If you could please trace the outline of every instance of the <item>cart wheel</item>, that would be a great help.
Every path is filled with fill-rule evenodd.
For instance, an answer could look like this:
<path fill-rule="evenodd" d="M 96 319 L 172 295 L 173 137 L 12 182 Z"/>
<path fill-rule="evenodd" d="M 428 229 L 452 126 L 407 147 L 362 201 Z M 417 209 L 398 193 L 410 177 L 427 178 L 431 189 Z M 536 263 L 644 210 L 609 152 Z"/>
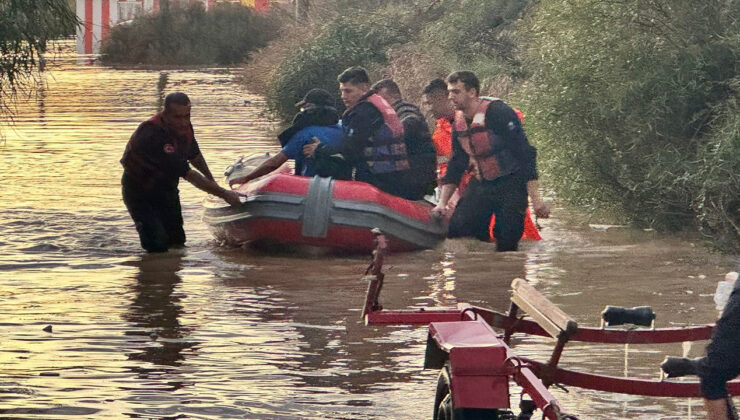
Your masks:
<path fill-rule="evenodd" d="M 452 420 L 452 403 L 450 391 L 450 372 L 449 363 L 446 363 L 444 367 L 440 371 L 437 384 L 434 405 L 433 420 Z M 449 406 L 447 411 L 443 410 L 443 400 L 447 399 L 446 406 Z M 440 415 L 444 413 L 444 416 Z"/>
<path fill-rule="evenodd" d="M 435 397 L 433 420 L 502 420 L 516 417 L 509 410 L 484 409 L 471 409 L 455 408 L 450 389 L 451 380 L 449 364 L 445 364 L 445 366 L 440 370 Z"/>
<path fill-rule="evenodd" d="M 434 417 L 438 420 L 454 420 L 454 415 L 451 394 L 447 394 L 442 400 L 438 406 Z"/>

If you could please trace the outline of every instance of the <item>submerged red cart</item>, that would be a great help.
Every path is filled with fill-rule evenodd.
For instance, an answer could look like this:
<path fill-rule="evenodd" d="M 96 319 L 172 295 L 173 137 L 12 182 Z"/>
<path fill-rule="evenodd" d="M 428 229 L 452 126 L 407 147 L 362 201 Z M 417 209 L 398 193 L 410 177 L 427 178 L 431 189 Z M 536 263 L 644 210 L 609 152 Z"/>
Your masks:
<path fill-rule="evenodd" d="M 433 420 L 504 419 L 529 419 L 537 409 L 542 410 L 542 418 L 553 420 L 578 419 L 575 415 L 567 413 L 548 389 L 552 385 L 571 386 L 615 393 L 661 397 L 702 397 L 698 383 L 652 380 L 585 373 L 557 367 L 567 341 L 632 344 L 672 343 L 710 339 L 713 324 L 682 328 L 654 328 L 655 315 L 649 307 L 631 308 L 608 307 L 602 314 L 602 327 L 582 327 L 523 279 L 516 279 L 511 283 L 512 291 L 510 309 L 504 313 L 463 303 L 450 307 L 392 310 L 383 309 L 379 301 L 384 278 L 382 266 L 388 241 L 376 230 L 377 244 L 372 261 L 365 274 L 368 286 L 362 317 L 367 325 L 430 325 L 423 368 L 440 369 L 433 410 Z M 511 336 L 516 333 L 554 337 L 557 341 L 549 360 L 542 362 L 518 356 L 509 345 Z M 511 410 L 509 383 L 515 381 L 532 400 L 522 400 L 520 413 L 516 416 Z M 731 395 L 740 395 L 740 382 L 734 381 L 727 384 Z M 646 327 L 625 329 L 605 328 L 624 324 Z M 728 398 L 728 411 L 733 408 Z"/>

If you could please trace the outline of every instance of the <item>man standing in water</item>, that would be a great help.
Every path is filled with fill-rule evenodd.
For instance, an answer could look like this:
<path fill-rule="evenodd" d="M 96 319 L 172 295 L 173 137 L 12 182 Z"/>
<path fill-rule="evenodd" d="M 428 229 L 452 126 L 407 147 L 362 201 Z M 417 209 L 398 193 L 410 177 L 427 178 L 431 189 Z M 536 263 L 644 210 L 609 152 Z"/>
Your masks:
<path fill-rule="evenodd" d="M 422 104 L 432 115 L 436 121 L 435 129 L 432 135 L 433 143 L 436 151 L 438 175 L 440 179 L 445 176 L 450 155 L 452 151 L 451 142 L 452 123 L 454 116 L 454 109 L 449 99 L 447 91 L 447 84 L 443 79 L 439 78 L 433 80 L 423 89 Z"/>
<path fill-rule="evenodd" d="M 538 217 L 549 218 L 549 208 L 539 196 L 536 165 L 536 151 L 529 143 L 522 129 L 520 121 L 513 109 L 500 100 L 490 100 L 479 98 L 480 82 L 472 72 L 462 71 L 450 74 L 447 79 L 448 95 L 456 109 L 454 119 L 452 137 L 452 157 L 448 165 L 447 173 L 442 180 L 442 189 L 439 202 L 432 212 L 441 217 L 447 210 L 447 204 L 469 164 L 473 166 L 474 176 L 451 217 L 448 237 L 475 237 L 486 242 L 489 238 L 488 226 L 491 216 L 495 214 L 497 221 L 494 228 L 498 251 L 516 251 L 523 231 L 528 194 L 532 199 L 534 210 Z"/>
<path fill-rule="evenodd" d="M 183 247 L 185 240 L 178 187 L 180 177 L 184 178 L 199 189 L 222 198 L 233 206 L 240 205 L 239 193 L 220 187 L 215 181 L 199 149 L 190 120 L 191 103 L 187 95 L 181 92 L 168 94 L 164 102 L 164 110 L 140 125 L 130 138 L 120 162 L 123 166 L 122 187 L 123 200 L 136 226 L 142 247 L 149 252 L 166 252 L 170 247 Z M 189 163 L 193 164 L 200 172 L 191 169 Z"/>

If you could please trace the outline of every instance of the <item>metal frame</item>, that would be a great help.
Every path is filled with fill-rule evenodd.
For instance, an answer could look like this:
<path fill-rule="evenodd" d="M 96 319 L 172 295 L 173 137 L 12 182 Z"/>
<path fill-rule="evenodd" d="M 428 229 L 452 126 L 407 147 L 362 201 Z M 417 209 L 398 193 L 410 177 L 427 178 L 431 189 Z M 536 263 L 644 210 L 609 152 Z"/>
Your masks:
<path fill-rule="evenodd" d="M 503 313 L 459 302 L 456 307 L 426 308 L 403 310 L 384 310 L 378 300 L 383 283 L 382 262 L 388 243 L 380 233 L 375 231 L 377 245 L 371 265 L 366 273 L 373 273 L 363 278 L 369 282 L 362 318 L 367 325 L 430 325 L 430 330 L 424 367 L 438 368 L 448 361 L 458 365 L 451 368 L 453 374 L 478 369 L 477 377 L 488 376 L 490 381 L 497 376 L 506 375 L 518 383 L 542 411 L 545 419 L 558 420 L 575 417 L 564 413 L 547 389 L 549 385 L 556 384 L 617 393 L 661 397 L 701 397 L 699 382 L 679 382 L 617 377 L 579 372 L 556 367 L 566 341 L 576 341 L 597 343 L 650 344 L 705 340 L 711 338 L 713 324 L 678 328 L 625 329 L 580 327 L 559 309 L 550 313 L 560 312 L 561 321 L 552 322 L 545 328 L 535 321 L 544 322 L 547 317 L 540 314 L 535 316 L 536 321 L 520 317 L 519 304 L 525 304 L 519 297 L 514 296 L 508 313 Z M 510 337 L 515 333 L 556 337 L 558 341 L 548 364 L 517 356 L 508 345 Z M 506 353 L 505 363 L 500 363 L 489 357 L 490 364 L 481 369 L 476 358 L 453 356 L 459 348 L 473 348 L 481 346 L 503 348 Z M 460 396 L 467 388 L 458 386 L 457 390 L 450 388 L 454 401 L 463 401 L 463 408 L 487 408 L 501 396 Z M 730 395 L 740 395 L 740 381 L 732 381 L 727 384 Z M 503 335 L 497 333 L 493 328 L 504 330 Z"/>

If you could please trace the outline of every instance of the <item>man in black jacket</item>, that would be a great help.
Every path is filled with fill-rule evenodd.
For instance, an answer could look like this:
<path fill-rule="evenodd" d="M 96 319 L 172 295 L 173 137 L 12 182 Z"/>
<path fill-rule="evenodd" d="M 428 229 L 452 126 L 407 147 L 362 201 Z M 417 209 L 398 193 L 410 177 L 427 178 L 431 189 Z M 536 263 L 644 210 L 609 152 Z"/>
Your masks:
<path fill-rule="evenodd" d="M 399 86 L 391 79 L 386 78 L 375 83 L 371 89 L 393 106 L 404 127 L 404 138 L 406 145 L 410 167 L 409 176 L 398 180 L 407 191 L 407 196 L 417 200 L 423 199 L 424 195 L 433 194 L 436 183 L 436 153 L 426 119 L 416 105 L 404 101 Z"/>
<path fill-rule="evenodd" d="M 415 199 L 399 181 L 409 176 L 409 165 L 405 142 L 403 136 L 403 126 L 390 104 L 384 99 L 370 90 L 370 81 L 366 70 L 361 67 L 352 67 L 347 69 L 338 76 L 341 98 L 347 108 L 342 117 L 342 128 L 345 135 L 340 147 L 324 145 L 317 142 L 307 144 L 303 149 L 305 155 L 309 157 L 323 153 L 330 155 L 339 153 L 354 167 L 354 180 L 366 182 L 387 193 L 409 199 Z"/>
<path fill-rule="evenodd" d="M 517 116 L 511 107 L 499 100 L 490 101 L 479 97 L 480 82 L 472 72 L 461 71 L 450 74 L 447 79 L 448 94 L 456 109 L 452 135 L 452 156 L 442 183 L 442 189 L 438 205 L 432 210 L 433 214 L 441 216 L 447 212 L 447 204 L 469 166 L 473 168 L 474 176 L 450 219 L 448 237 L 475 237 L 483 241 L 489 241 L 489 222 L 493 213 L 497 217 L 494 231 L 498 251 L 516 251 L 523 232 L 528 196 L 532 199 L 534 210 L 538 217 L 549 217 L 549 208 L 539 195 L 536 164 L 536 150 L 530 145 Z"/>
<path fill-rule="evenodd" d="M 149 252 L 166 252 L 168 248 L 183 246 L 186 241 L 178 189 L 179 178 L 184 178 L 196 187 L 208 193 L 218 196 L 233 206 L 241 205 L 238 193 L 221 187 L 214 181 L 198 146 L 190 120 L 191 105 L 188 96 L 180 91 L 167 95 L 164 102 L 164 110 L 140 125 L 130 138 L 120 162 L 123 166 L 122 189 L 123 200 L 134 222 L 143 248 Z M 196 167 L 200 172 L 190 168 L 190 164 Z"/>

